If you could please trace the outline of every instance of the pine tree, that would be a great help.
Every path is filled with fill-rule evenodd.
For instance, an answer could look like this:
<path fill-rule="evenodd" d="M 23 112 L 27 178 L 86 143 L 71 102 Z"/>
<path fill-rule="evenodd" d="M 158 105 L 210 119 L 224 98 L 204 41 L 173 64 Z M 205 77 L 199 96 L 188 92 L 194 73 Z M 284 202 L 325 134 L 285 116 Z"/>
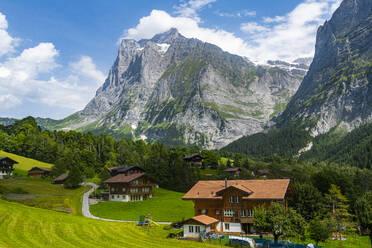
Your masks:
<path fill-rule="evenodd" d="M 333 184 L 332 183 L 328 194 L 326 194 L 326 198 L 328 201 L 332 216 L 335 219 L 336 223 L 336 229 L 339 234 L 341 234 L 342 229 L 344 229 L 348 220 L 351 218 L 351 214 L 348 211 L 349 206 L 347 203 L 347 199 L 341 192 L 340 188 L 337 186 Z"/>

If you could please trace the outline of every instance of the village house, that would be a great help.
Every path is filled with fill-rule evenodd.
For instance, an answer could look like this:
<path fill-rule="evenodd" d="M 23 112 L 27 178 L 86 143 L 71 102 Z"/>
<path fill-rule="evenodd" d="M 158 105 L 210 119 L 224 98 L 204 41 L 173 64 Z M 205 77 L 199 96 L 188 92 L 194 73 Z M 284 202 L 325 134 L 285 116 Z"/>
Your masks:
<path fill-rule="evenodd" d="M 287 199 L 289 191 L 290 179 L 274 179 L 272 180 L 218 180 L 200 181 L 196 184 L 183 196 L 182 200 L 190 200 L 194 201 L 195 213 L 196 217 L 203 215 L 209 216 L 219 222 L 214 225 L 209 225 L 210 229 L 218 233 L 227 234 L 233 234 L 254 233 L 253 222 L 254 208 L 260 205 L 268 208 L 272 202 L 277 202 L 287 206 Z M 207 230 L 208 225 L 199 221 L 199 225 L 204 225 L 198 230 Z M 195 236 L 190 230 L 183 233 L 184 235 Z M 191 222 L 185 222 L 184 230 L 190 227 L 186 224 Z"/>
<path fill-rule="evenodd" d="M 199 153 L 195 153 L 189 156 L 185 156 L 183 159 L 184 161 L 194 164 L 200 165 L 201 167 L 202 163 L 202 159 L 203 161 L 204 157 L 202 157 Z"/>
<path fill-rule="evenodd" d="M 107 168 L 107 169 L 111 176 L 115 176 L 119 174 L 125 174 L 127 175 L 141 173 L 145 173 L 145 170 L 140 167 L 136 166 L 129 166 L 121 167 L 117 166 L 119 167 L 111 167 Z"/>
<path fill-rule="evenodd" d="M 116 175 L 103 182 L 108 185 L 109 191 L 103 194 L 105 200 L 114 201 L 120 201 L 124 202 L 135 201 L 140 201 L 152 198 L 153 194 L 153 186 L 155 186 L 154 180 L 148 176 L 142 168 L 138 167 L 118 167 L 114 170 L 110 170 Z"/>
<path fill-rule="evenodd" d="M 8 157 L 0 157 L 0 179 L 3 179 L 5 175 L 6 176 L 11 176 L 13 174 L 14 168 L 13 169 L 14 164 L 19 164 L 16 161 Z"/>
<path fill-rule="evenodd" d="M 238 177 L 240 175 L 241 171 L 241 169 L 237 167 L 230 167 L 232 168 L 228 168 L 224 170 L 228 175 L 234 177 Z"/>
<path fill-rule="evenodd" d="M 28 176 L 40 178 L 43 177 L 49 177 L 51 173 L 51 168 L 41 167 L 35 167 L 31 168 L 28 172 Z"/>

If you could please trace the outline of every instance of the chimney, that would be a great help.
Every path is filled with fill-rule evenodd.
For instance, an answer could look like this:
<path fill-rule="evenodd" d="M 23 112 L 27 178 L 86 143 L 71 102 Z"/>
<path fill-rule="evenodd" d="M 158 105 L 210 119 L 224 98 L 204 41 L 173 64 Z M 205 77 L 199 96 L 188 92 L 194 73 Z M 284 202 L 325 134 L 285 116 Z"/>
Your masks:
<path fill-rule="evenodd" d="M 225 178 L 225 190 L 227 187 L 227 178 Z"/>

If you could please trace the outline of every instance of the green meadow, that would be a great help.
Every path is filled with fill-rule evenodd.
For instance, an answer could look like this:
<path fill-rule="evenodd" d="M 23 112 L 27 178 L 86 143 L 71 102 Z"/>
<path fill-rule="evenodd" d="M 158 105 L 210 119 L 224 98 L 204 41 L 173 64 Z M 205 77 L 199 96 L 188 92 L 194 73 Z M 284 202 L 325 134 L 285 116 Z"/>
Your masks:
<path fill-rule="evenodd" d="M 19 248 L 41 247 L 67 248 L 90 248 L 105 247 L 120 248 L 127 247 L 146 248 L 151 247 L 155 248 L 180 247 L 217 247 L 208 244 L 186 241 L 179 241 L 175 239 L 166 239 L 167 234 L 175 230 L 164 230 L 163 227 L 151 227 L 147 228 L 137 226 L 133 223 L 110 222 L 90 219 L 80 216 L 26 206 L 16 203 L 0 200 L 0 247 Z"/>
<path fill-rule="evenodd" d="M 172 222 L 184 220 L 194 216 L 194 205 L 192 201 L 185 201 L 181 199 L 184 194 L 159 188 L 154 188 L 154 193 L 153 198 L 145 201 L 133 202 L 102 202 L 98 204 L 91 205 L 90 210 L 93 215 L 104 218 L 120 220 L 132 220 L 136 221 L 140 215 L 144 215 L 151 214 L 154 221 L 168 222 Z"/>

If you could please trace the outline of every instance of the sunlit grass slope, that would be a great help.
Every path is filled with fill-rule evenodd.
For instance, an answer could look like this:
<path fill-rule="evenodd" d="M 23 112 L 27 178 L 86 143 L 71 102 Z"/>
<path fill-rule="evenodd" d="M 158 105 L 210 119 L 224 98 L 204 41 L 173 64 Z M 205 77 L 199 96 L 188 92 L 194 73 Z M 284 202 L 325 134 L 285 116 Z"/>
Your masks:
<path fill-rule="evenodd" d="M 146 229 L 142 227 L 138 227 L 134 224 L 130 223 L 108 222 L 90 219 L 80 216 L 66 214 L 53 211 L 29 207 L 17 203 L 13 203 L 0 200 L 0 247 L 28 248 L 33 247 L 47 247 L 60 248 L 74 247 L 79 248 L 83 247 L 87 248 L 108 247 L 139 247 L 151 247 L 155 248 L 159 247 L 217 247 L 201 243 L 186 241 L 181 241 L 165 238 L 170 231 L 163 230 L 161 227 L 153 227 Z"/>
<path fill-rule="evenodd" d="M 45 167 L 50 168 L 54 165 L 47 163 L 46 163 L 32 159 L 27 158 L 22 156 L 17 155 L 0 150 L 0 157 L 8 157 L 18 162 L 18 164 L 16 164 L 15 163 L 14 168 L 18 170 L 27 171 L 31 169 L 33 167 L 39 166 L 40 167 Z"/>
<path fill-rule="evenodd" d="M 146 215 L 150 213 L 154 221 L 182 221 L 183 219 L 187 219 L 194 216 L 194 206 L 192 201 L 186 201 L 182 200 L 183 193 L 176 192 L 159 188 L 154 190 L 154 197 L 145 201 L 133 202 L 104 202 L 91 206 L 90 209 L 91 213 L 96 216 L 110 219 L 125 220 L 138 220 L 138 215 Z"/>

